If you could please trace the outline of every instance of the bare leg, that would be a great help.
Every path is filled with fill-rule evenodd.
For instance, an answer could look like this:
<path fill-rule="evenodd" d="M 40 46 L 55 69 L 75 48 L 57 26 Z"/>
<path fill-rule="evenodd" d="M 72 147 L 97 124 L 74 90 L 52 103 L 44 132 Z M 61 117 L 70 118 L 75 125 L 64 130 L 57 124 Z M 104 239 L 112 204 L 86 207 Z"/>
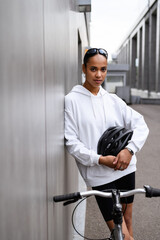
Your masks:
<path fill-rule="evenodd" d="M 125 207 L 126 209 L 126 211 L 125 209 L 124 216 L 125 222 L 129 233 L 131 237 L 132 236 L 133 238 L 133 234 L 132 219 L 132 215 L 133 203 L 129 204 L 127 204 L 127 209 L 126 207 L 126 204 L 123 204 L 122 206 L 124 211 Z"/>

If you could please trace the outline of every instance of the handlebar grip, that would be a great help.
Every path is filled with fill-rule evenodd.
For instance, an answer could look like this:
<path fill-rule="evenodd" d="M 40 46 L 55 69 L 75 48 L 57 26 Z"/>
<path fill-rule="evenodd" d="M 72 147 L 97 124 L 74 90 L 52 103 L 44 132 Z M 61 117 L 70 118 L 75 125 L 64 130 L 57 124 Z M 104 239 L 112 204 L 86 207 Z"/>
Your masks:
<path fill-rule="evenodd" d="M 77 200 L 81 199 L 81 197 L 80 192 L 74 192 L 76 193 L 65 194 L 67 195 L 62 195 L 54 196 L 53 199 L 54 202 L 59 202 L 69 200 L 73 199 L 71 200 Z"/>
<path fill-rule="evenodd" d="M 146 197 L 150 198 L 153 197 L 160 197 L 160 189 L 157 189 L 147 185 L 144 186 L 144 187 L 146 191 Z"/>

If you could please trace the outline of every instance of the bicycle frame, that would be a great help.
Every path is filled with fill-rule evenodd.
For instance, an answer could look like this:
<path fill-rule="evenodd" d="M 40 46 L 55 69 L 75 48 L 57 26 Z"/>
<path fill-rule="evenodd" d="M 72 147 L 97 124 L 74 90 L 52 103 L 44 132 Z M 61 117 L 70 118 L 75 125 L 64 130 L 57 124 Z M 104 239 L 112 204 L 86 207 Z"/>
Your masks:
<path fill-rule="evenodd" d="M 112 190 L 113 209 L 113 214 L 114 228 L 111 234 L 111 239 L 114 240 L 123 240 L 124 238 L 123 239 L 122 226 L 123 219 L 122 212 L 122 206 L 120 202 L 120 191 L 118 190 Z"/>

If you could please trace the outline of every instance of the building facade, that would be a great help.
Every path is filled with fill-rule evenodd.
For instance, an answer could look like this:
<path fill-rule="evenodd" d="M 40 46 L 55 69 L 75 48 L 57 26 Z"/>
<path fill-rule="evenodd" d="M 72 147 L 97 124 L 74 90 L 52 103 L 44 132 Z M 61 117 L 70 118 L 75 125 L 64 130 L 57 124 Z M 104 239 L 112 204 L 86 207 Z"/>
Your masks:
<path fill-rule="evenodd" d="M 62 204 L 55 205 L 52 200 L 54 195 L 66 193 L 72 191 L 77 191 L 79 184 L 77 168 L 73 160 L 66 152 L 64 146 L 64 96 L 74 85 L 81 81 L 81 65 L 82 57 L 85 47 L 89 45 L 89 29 L 90 13 L 86 12 L 84 0 L 82 4 L 75 0 L 13 0 L 1 0 L 0 5 L 0 114 L 1 118 L 0 125 L 0 240 L 59 240 L 64 239 L 69 240 L 73 239 L 73 234 L 70 222 L 71 207 L 64 208 Z"/>
<path fill-rule="evenodd" d="M 139 95 L 146 98 L 150 97 L 155 98 L 160 98 L 160 0 L 150 0 L 147 7 L 139 18 L 135 25 L 119 48 L 117 52 L 117 57 L 118 63 L 129 64 L 130 67 L 127 78 L 128 79 L 126 84 L 132 88 L 132 94 Z"/>

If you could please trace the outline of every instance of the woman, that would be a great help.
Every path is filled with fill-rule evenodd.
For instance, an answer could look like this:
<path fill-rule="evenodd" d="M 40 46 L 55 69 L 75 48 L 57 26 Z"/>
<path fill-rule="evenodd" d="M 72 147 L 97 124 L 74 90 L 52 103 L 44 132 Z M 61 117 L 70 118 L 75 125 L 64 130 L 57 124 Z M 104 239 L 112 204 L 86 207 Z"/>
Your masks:
<path fill-rule="evenodd" d="M 105 79 L 107 72 L 107 61 L 108 55 L 105 49 L 90 48 L 86 53 L 84 57 L 83 70 L 85 77 L 85 81 L 83 86 L 77 85 L 72 90 L 65 98 L 65 136 L 67 149 L 75 159 L 80 172 L 86 184 L 94 189 L 107 189 L 116 188 L 129 190 L 135 188 L 136 155 L 134 154 L 139 151 L 144 144 L 149 132 L 146 124 L 142 116 L 124 103 L 119 97 L 114 94 L 110 94 L 105 90 L 101 86 Z M 111 155 L 107 156 L 103 156 L 97 153 L 97 145 L 99 139 L 105 130 L 114 126 L 122 126 L 133 131 L 132 139 L 128 143 L 125 149 L 121 150 L 116 157 Z M 127 200 L 127 208 L 124 215 L 124 219 L 122 229 L 125 236 L 125 240 L 133 240 L 132 221 L 132 213 L 133 197 L 129 197 Z M 113 230 L 112 209 L 112 204 L 111 199 L 97 198 L 98 205 L 107 224 L 110 230 Z M 123 209 L 126 205 L 122 202 Z"/>

